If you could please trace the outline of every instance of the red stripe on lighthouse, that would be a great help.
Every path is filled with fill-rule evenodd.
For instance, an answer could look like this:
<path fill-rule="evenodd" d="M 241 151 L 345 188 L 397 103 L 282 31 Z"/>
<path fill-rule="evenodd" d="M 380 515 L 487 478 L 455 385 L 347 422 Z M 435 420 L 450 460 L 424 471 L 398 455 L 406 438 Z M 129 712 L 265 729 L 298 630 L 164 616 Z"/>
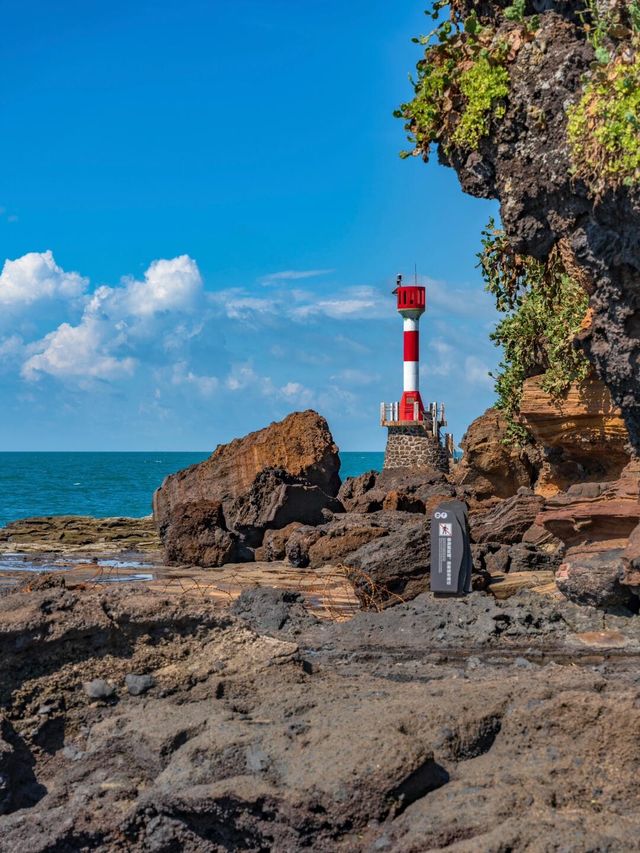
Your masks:
<path fill-rule="evenodd" d="M 419 331 L 404 331 L 404 361 L 415 362 L 419 361 Z"/>

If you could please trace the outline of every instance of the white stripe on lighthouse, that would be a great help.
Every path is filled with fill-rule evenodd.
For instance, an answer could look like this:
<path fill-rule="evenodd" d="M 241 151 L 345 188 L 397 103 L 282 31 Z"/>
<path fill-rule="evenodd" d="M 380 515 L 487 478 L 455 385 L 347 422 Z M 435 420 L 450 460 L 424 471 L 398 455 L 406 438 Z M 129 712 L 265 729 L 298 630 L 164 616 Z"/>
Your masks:
<path fill-rule="evenodd" d="M 409 361 L 404 360 L 403 373 L 404 378 L 403 387 L 404 392 L 415 392 L 419 391 L 419 361 Z M 403 317 L 403 328 L 405 335 L 408 333 L 419 333 L 419 320 L 408 317 Z M 405 353 L 407 348 L 405 345 Z"/>

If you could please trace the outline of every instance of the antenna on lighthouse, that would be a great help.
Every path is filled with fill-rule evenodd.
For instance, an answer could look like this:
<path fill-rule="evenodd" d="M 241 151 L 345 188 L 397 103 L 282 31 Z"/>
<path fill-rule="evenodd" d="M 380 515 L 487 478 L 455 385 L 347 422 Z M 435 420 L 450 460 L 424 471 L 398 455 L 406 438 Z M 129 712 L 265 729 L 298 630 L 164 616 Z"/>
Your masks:
<path fill-rule="evenodd" d="M 414 263 L 414 285 L 417 286 L 418 286 L 417 267 L 417 263 Z"/>

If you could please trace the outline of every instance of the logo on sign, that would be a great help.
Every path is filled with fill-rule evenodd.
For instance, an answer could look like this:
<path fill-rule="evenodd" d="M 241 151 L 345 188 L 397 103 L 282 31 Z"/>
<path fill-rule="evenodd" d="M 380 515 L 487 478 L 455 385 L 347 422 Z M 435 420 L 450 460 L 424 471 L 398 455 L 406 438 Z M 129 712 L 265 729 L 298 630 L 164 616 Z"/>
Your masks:
<path fill-rule="evenodd" d="M 452 537 L 452 524 L 439 523 L 439 535 L 445 537 Z"/>

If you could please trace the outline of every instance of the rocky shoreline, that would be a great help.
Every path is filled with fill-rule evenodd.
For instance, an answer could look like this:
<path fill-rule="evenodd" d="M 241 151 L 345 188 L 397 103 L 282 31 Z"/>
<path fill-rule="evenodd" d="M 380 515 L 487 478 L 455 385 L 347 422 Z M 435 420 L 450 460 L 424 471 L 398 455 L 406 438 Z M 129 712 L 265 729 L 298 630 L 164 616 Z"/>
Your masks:
<path fill-rule="evenodd" d="M 3 671 L 0 735 L 0 850 L 30 853 L 58 850 L 333 850 L 380 851 L 550 849 L 591 850 L 638 849 L 638 757 L 640 622 L 524 592 L 503 603 L 480 591 L 463 600 L 437 601 L 427 594 L 379 613 L 363 613 L 342 624 L 318 621 L 295 594 L 267 588 L 243 594 L 229 611 L 205 601 L 166 599 L 138 586 L 74 592 L 49 575 L 29 590 L 0 597 L 0 653 Z"/>
<path fill-rule="evenodd" d="M 590 480 L 547 494 L 553 473 L 544 456 L 515 451 L 500 441 L 500 415 L 491 411 L 473 424 L 465 439 L 465 460 L 452 475 L 419 469 L 369 472 L 340 484 L 335 446 L 323 418 L 306 411 L 217 450 L 208 461 L 169 478 L 155 495 L 155 519 L 28 518 L 0 530 L 4 580 L 0 587 L 0 851 L 34 853 L 77 851 L 372 851 L 634 850 L 640 849 L 637 778 L 640 713 L 640 633 L 633 561 L 637 476 L 633 460 L 604 485 Z M 440 502 L 464 499 L 470 510 L 474 592 L 463 599 L 437 599 L 429 593 L 429 515 Z M 145 570 L 145 583 L 132 583 L 132 572 Z"/>

